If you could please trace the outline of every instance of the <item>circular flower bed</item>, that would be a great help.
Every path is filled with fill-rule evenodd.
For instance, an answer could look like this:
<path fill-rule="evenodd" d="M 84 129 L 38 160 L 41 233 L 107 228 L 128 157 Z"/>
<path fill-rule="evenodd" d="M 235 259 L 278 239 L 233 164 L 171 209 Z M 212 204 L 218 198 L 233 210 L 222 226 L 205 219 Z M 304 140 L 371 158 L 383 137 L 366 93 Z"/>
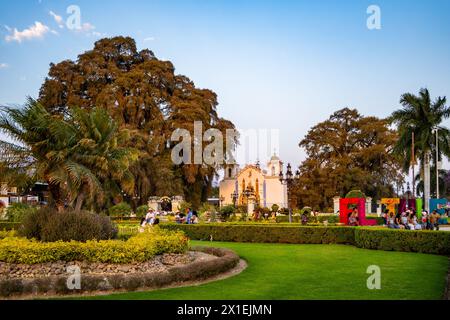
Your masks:
<path fill-rule="evenodd" d="M 93 293 L 105 291 L 130 291 L 140 289 L 154 289 L 176 284 L 180 284 L 192 281 L 199 281 L 213 277 L 228 271 L 236 267 L 241 259 L 232 250 L 207 247 L 197 247 L 185 254 L 166 254 L 155 256 L 150 261 L 128 264 L 107 264 L 83 262 L 79 264 L 74 262 L 55 262 L 30 265 L 1 263 L 0 297 L 4 298 L 13 297 L 48 296 L 72 294 L 78 295 L 86 293 Z M 78 275 L 66 272 L 75 265 L 82 272 Z M 6 275 L 9 271 L 14 270 L 12 274 Z M 34 277 L 28 277 L 31 273 Z"/>
<path fill-rule="evenodd" d="M 140 288 L 157 288 L 175 283 L 205 279 L 234 268 L 239 263 L 239 257 L 231 251 L 223 249 L 205 248 L 198 248 L 193 251 L 188 251 L 189 245 L 188 239 L 182 231 L 163 230 L 157 227 L 149 227 L 143 232 L 133 236 L 126 240 L 103 240 L 44 242 L 15 236 L 13 232 L 0 234 L 0 298 L 35 295 L 84 294 L 82 293 L 109 290 L 134 290 Z"/>

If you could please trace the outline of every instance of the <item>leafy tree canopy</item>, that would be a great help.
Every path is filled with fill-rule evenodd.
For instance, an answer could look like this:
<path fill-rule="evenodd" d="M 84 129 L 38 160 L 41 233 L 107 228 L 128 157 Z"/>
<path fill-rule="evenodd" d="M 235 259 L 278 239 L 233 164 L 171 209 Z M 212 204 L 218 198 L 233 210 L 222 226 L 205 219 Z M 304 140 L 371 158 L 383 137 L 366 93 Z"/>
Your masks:
<path fill-rule="evenodd" d="M 397 135 L 395 131 L 390 129 L 386 120 L 360 115 L 356 109 L 345 108 L 335 112 L 326 120 L 316 125 L 310 129 L 304 139 L 298 145 L 306 150 L 307 158 L 300 164 L 300 178 L 293 192 L 298 207 L 307 206 L 322 208 L 332 207 L 332 198 L 337 195 L 342 197 L 356 187 L 369 196 L 379 198 L 385 196 L 389 196 L 393 194 L 394 185 L 401 182 L 403 178 L 400 171 L 400 159 L 391 152 L 397 140 Z"/>
<path fill-rule="evenodd" d="M 51 114 L 64 115 L 69 109 L 76 107 L 87 109 L 97 106 L 105 109 L 119 122 L 120 126 L 130 129 L 132 133 L 129 143 L 140 151 L 139 160 L 130 168 L 135 178 L 135 189 L 128 197 L 138 200 L 138 204 L 145 204 L 150 195 L 171 195 L 182 194 L 197 207 L 210 193 L 212 180 L 217 174 L 218 166 L 195 165 L 189 164 L 174 166 L 170 157 L 170 149 L 173 145 L 169 140 L 174 129 L 179 128 L 187 129 L 193 134 L 193 121 L 202 121 L 204 131 L 212 127 L 224 131 L 235 126 L 231 122 L 218 116 L 217 111 L 217 95 L 211 90 L 197 88 L 188 77 L 175 74 L 175 68 L 171 62 L 157 59 L 153 52 L 147 49 L 138 51 L 134 39 L 126 37 L 103 38 L 96 42 L 93 49 L 80 54 L 76 61 L 67 60 L 50 66 L 50 71 L 41 88 L 39 100 Z"/>

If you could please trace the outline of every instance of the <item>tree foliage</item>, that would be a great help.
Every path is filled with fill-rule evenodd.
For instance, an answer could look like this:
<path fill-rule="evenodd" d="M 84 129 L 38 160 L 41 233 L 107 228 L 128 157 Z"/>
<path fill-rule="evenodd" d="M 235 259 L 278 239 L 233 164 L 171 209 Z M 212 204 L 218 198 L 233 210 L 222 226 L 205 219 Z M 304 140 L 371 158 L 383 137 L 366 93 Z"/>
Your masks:
<path fill-rule="evenodd" d="M 446 105 L 446 97 L 437 97 L 433 102 L 430 96 L 428 89 L 420 89 L 418 96 L 407 92 L 401 96 L 400 102 L 403 108 L 393 112 L 389 119 L 391 123 L 397 125 L 399 137 L 393 151 L 403 158 L 402 165 L 404 171 L 408 171 L 412 163 L 417 157 L 421 162 L 421 172 L 423 172 L 424 158 L 426 154 L 431 152 L 432 157 L 435 165 L 443 156 L 450 157 L 450 130 L 441 125 L 442 121 L 450 117 L 450 107 Z M 436 143 L 435 137 L 431 130 L 436 128 L 438 129 L 438 143 L 439 159 L 435 157 Z M 412 159 L 412 135 L 414 132 L 414 159 Z M 423 183 L 419 188 L 423 189 Z"/>
<path fill-rule="evenodd" d="M 212 181 L 217 172 L 218 166 L 185 164 L 176 166 L 171 162 L 170 151 L 174 144 L 170 142 L 170 136 L 175 128 L 187 129 L 193 135 L 193 121 L 202 121 L 204 131 L 213 127 L 224 131 L 228 128 L 235 128 L 231 122 L 219 117 L 217 113 L 217 95 L 211 90 L 197 88 L 191 80 L 185 76 L 175 74 L 175 68 L 171 62 L 157 59 L 153 52 L 147 49 L 138 51 L 134 39 L 127 37 L 107 38 L 96 41 L 94 48 L 79 55 L 77 61 L 66 60 L 56 64 L 51 64 L 49 74 L 41 88 L 39 100 L 51 114 L 64 115 L 74 106 L 84 109 L 91 109 L 96 106 L 106 109 L 118 123 L 122 127 L 129 129 L 132 133 L 128 143 L 139 150 L 139 160 L 131 166 L 131 170 L 135 179 L 135 185 L 130 197 L 139 198 L 138 204 L 144 204 L 151 195 L 158 196 L 184 194 L 188 200 L 196 206 L 205 201 L 210 190 Z"/>
<path fill-rule="evenodd" d="M 74 206 L 76 211 L 80 211 L 83 204 L 87 203 L 92 207 L 100 206 L 107 200 L 121 196 L 121 190 L 132 190 L 134 186 L 134 180 L 129 170 L 130 165 L 136 158 L 136 150 L 124 146 L 129 136 L 129 131 L 119 128 L 104 109 L 94 108 L 89 112 L 78 108 L 72 108 L 62 117 L 58 115 L 52 115 L 39 103 L 29 98 L 27 105 L 22 109 L 10 108 L 3 108 L 0 118 L 0 129 L 18 144 L 9 143 L 7 152 L 9 156 L 2 159 L 2 166 L 8 170 L 19 170 L 33 176 L 35 180 L 48 182 L 54 205 L 60 209 L 66 205 Z"/>
<path fill-rule="evenodd" d="M 332 198 L 337 195 L 343 197 L 351 190 L 359 189 L 367 195 L 378 198 L 392 195 L 394 184 L 399 183 L 403 178 L 400 172 L 400 159 L 391 152 L 397 140 L 396 132 L 388 128 L 388 121 L 374 117 L 365 117 L 361 115 L 354 109 L 344 108 L 333 113 L 328 120 L 321 122 L 310 129 L 304 139 L 300 141 L 299 146 L 305 149 L 307 157 L 299 166 L 300 178 L 294 188 L 293 194 L 299 207 L 306 206 L 325 209 L 332 206 Z"/>

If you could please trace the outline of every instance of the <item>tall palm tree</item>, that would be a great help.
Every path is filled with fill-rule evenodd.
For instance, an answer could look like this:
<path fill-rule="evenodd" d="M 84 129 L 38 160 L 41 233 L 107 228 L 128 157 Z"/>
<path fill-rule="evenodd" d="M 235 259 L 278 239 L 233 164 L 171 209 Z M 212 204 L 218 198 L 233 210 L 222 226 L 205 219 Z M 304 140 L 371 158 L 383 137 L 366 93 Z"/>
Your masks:
<path fill-rule="evenodd" d="M 76 174 L 77 179 L 75 179 L 77 193 L 75 210 L 80 210 L 83 202 L 86 198 L 93 199 L 97 197 L 102 198 L 106 195 L 112 197 L 120 195 L 123 192 L 132 193 L 134 189 L 134 178 L 129 169 L 132 162 L 137 160 L 137 151 L 131 148 L 125 147 L 126 142 L 129 138 L 129 131 L 124 129 L 119 130 L 117 123 L 113 121 L 106 111 L 101 108 L 94 108 L 89 112 L 76 108 L 72 109 L 73 118 L 71 121 L 76 128 L 77 136 L 77 142 L 73 147 L 73 153 L 70 159 L 72 162 L 69 170 L 71 175 Z M 101 193 L 97 194 L 99 184 Z"/>
<path fill-rule="evenodd" d="M 438 159 L 434 158 L 435 165 L 443 155 L 450 157 L 450 132 L 448 128 L 441 126 L 442 121 L 450 116 L 450 107 L 446 106 L 446 97 L 438 97 L 432 102 L 428 89 L 422 88 L 417 95 L 406 93 L 401 96 L 400 102 L 403 108 L 393 112 L 390 118 L 391 123 L 398 125 L 399 138 L 395 146 L 393 151 L 399 155 L 404 156 L 403 169 L 407 172 L 411 166 L 412 154 L 412 135 L 414 132 L 414 156 L 420 159 L 423 172 L 426 181 L 425 190 L 429 189 L 429 178 L 430 174 L 429 161 L 431 152 L 436 149 L 436 141 L 432 130 L 437 128 L 439 132 L 438 148 L 439 152 Z"/>
<path fill-rule="evenodd" d="M 80 210 L 85 200 L 94 198 L 99 202 L 103 202 L 105 194 L 133 190 L 133 178 L 129 170 L 130 163 L 136 159 L 134 149 L 122 147 L 128 136 L 127 130 L 119 130 L 117 125 L 103 109 L 93 108 L 90 112 L 76 108 L 71 109 L 64 117 L 51 115 L 43 106 L 30 98 L 24 108 L 20 109 L 4 107 L 0 116 L 0 129 L 17 143 L 8 143 L 7 157 L 3 157 L 3 165 L 9 168 L 13 168 L 14 163 L 20 163 L 21 168 L 48 183 L 54 206 L 61 210 L 65 204 L 71 205 L 75 204 L 75 209 Z"/>
<path fill-rule="evenodd" d="M 439 195 L 445 197 L 448 185 L 447 179 L 448 177 L 448 171 L 446 170 L 438 170 L 439 188 Z M 416 193 L 417 195 L 425 193 L 424 192 L 424 183 L 423 178 L 421 173 L 418 173 L 414 178 L 417 187 L 416 188 Z M 430 172 L 430 184 L 433 186 L 437 185 L 436 184 L 436 168 L 432 165 Z M 436 198 L 436 190 L 434 190 L 433 194 Z"/>

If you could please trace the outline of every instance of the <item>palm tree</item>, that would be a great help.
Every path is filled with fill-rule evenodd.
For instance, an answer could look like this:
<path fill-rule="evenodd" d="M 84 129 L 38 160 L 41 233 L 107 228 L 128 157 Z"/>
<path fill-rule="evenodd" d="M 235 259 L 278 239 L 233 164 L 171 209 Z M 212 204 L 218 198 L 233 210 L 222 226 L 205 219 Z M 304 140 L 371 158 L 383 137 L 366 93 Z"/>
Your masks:
<path fill-rule="evenodd" d="M 399 137 L 393 151 L 404 158 L 403 169 L 407 172 L 411 166 L 412 154 L 412 135 L 414 132 L 414 158 L 420 158 L 425 182 L 425 190 L 424 194 L 425 198 L 429 197 L 429 180 L 430 174 L 429 161 L 431 152 L 435 150 L 436 142 L 432 130 L 436 128 L 439 130 L 438 151 L 439 149 L 439 159 L 434 159 L 435 165 L 443 155 L 450 157 L 450 131 L 445 127 L 441 126 L 442 121 L 450 116 L 450 108 L 446 106 L 446 97 L 438 97 L 432 102 L 428 89 L 420 89 L 419 95 L 415 95 L 410 93 L 406 93 L 401 96 L 400 102 L 404 108 L 394 111 L 390 117 L 390 121 L 398 126 Z M 428 199 L 424 199 L 427 208 Z"/>
<path fill-rule="evenodd" d="M 117 125 L 103 109 L 93 108 L 90 112 L 73 107 L 64 117 L 50 115 L 46 109 L 36 101 L 29 99 L 27 103 L 23 109 L 4 107 L 0 117 L 0 130 L 18 143 L 8 143 L 8 157 L 3 157 L 3 165 L 9 169 L 14 168 L 14 164 L 19 163 L 21 168 L 34 176 L 47 182 L 55 206 L 60 210 L 66 205 L 75 205 L 75 209 L 79 211 L 86 199 L 95 200 L 102 202 L 107 193 L 117 194 L 117 190 L 133 190 L 133 178 L 129 170 L 130 163 L 136 159 L 134 149 L 122 147 L 129 134 L 126 130 L 119 130 Z"/>
<path fill-rule="evenodd" d="M 445 198 L 447 190 L 448 184 L 448 171 L 439 169 L 438 171 L 439 187 L 439 195 Z M 424 192 L 424 183 L 423 178 L 421 173 L 418 173 L 414 178 L 415 183 L 416 181 L 416 193 L 417 195 L 425 193 Z M 436 168 L 433 166 L 431 166 L 430 175 L 430 184 L 434 186 L 436 185 Z M 436 197 L 436 193 L 434 189 L 433 196 Z"/>
<path fill-rule="evenodd" d="M 112 197 L 120 195 L 123 192 L 132 193 L 134 189 L 134 178 L 129 169 L 132 162 L 138 159 L 136 150 L 124 146 L 129 137 L 129 131 L 124 129 L 119 130 L 118 125 L 111 118 L 105 110 L 100 108 L 94 108 L 89 112 L 76 108 L 72 109 L 73 118 L 71 122 L 75 124 L 77 135 L 77 142 L 73 147 L 73 155 L 69 158 L 71 161 L 71 166 L 68 171 L 77 177 L 74 181 L 77 193 L 75 210 L 80 210 L 83 202 L 86 198 L 92 199 L 107 196 Z M 100 194 L 96 193 L 101 190 Z"/>

